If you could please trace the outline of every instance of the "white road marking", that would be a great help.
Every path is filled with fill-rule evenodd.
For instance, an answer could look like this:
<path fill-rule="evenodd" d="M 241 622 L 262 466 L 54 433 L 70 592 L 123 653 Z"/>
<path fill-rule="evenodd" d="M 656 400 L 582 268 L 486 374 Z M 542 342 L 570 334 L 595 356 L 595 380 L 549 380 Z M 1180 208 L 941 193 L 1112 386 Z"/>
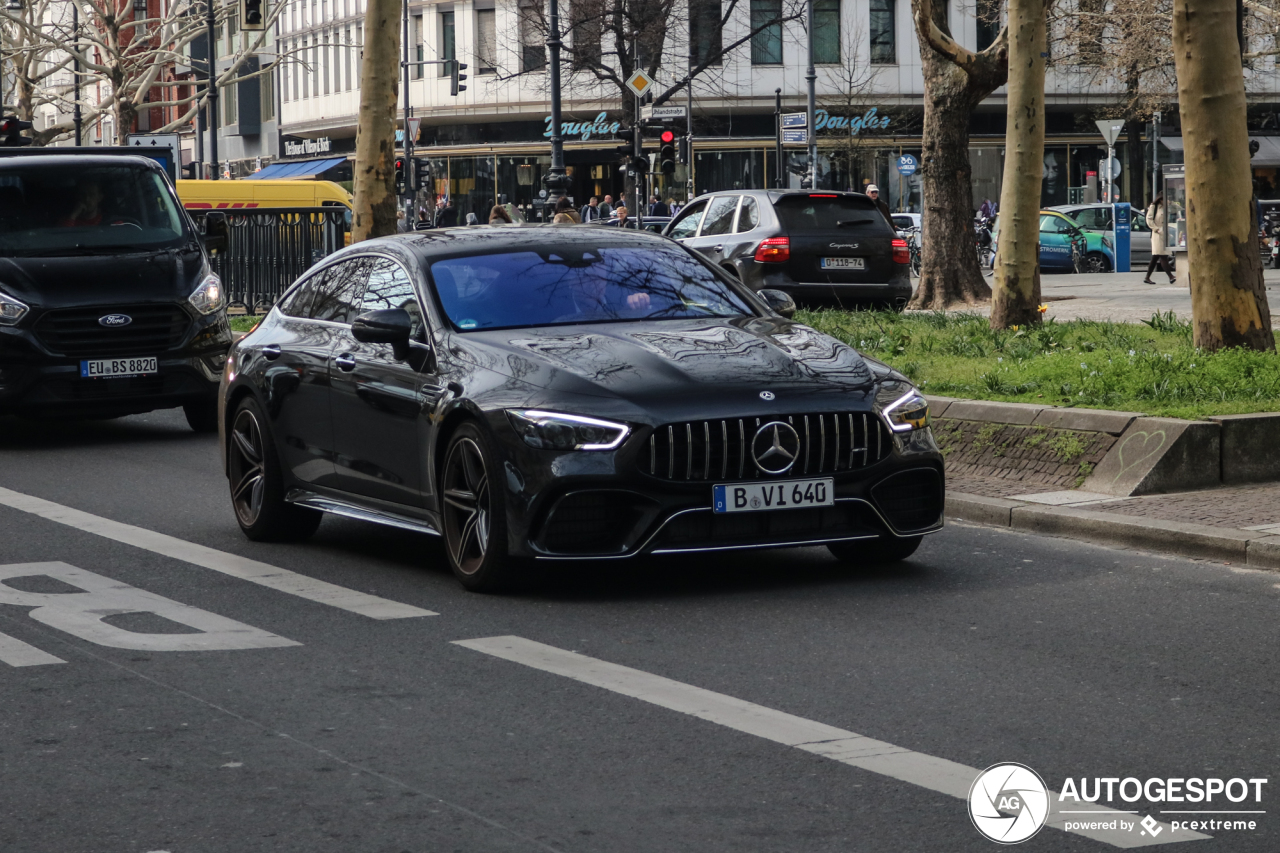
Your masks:
<path fill-rule="evenodd" d="M 980 770 L 691 685 L 519 637 L 505 636 L 455 641 L 457 645 L 611 691 L 866 770 L 964 800 Z M 1051 811 L 1046 825 L 1125 849 L 1209 838 L 1196 832 L 1178 830 L 1175 837 L 1168 823 L 1159 824 L 1163 838 L 1109 830 L 1065 829 L 1067 823 L 1077 821 L 1056 811 L 1056 792 L 1051 792 Z M 1096 822 L 1129 816 L 1123 811 L 1107 810 Z"/>
<path fill-rule="evenodd" d="M 87 532 L 305 599 L 379 620 L 434 616 L 435 612 L 352 590 L 254 560 L 185 541 L 171 536 L 115 521 L 0 487 L 0 504 Z"/>
<path fill-rule="evenodd" d="M 12 667 L 21 667 L 65 663 L 66 661 L 43 651 L 11 636 L 0 633 L 0 661 Z"/>
<path fill-rule="evenodd" d="M 151 651 L 195 651 L 252 649 L 297 646 L 301 644 L 235 620 L 184 604 L 83 569 L 59 562 L 0 565 L 0 605 L 31 607 L 29 615 L 32 619 L 87 641 L 107 647 Z M 194 629 L 199 633 L 144 633 L 119 628 L 102 621 L 106 617 L 131 613 L 151 613 Z M 5 580 L 33 576 L 48 576 L 82 590 L 74 593 L 35 593 L 18 590 L 6 584 Z"/>

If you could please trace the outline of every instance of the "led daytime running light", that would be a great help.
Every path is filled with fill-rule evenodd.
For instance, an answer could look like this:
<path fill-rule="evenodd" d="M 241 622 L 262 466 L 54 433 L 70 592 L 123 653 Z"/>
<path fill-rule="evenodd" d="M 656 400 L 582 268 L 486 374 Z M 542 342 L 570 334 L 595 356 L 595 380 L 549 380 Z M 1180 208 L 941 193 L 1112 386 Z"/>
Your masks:
<path fill-rule="evenodd" d="M 905 432 L 926 427 L 929 422 L 928 402 L 914 388 L 884 408 L 883 413 L 891 430 L 895 432 Z M 901 407 L 905 407 L 914 401 L 917 405 L 897 411 Z"/>

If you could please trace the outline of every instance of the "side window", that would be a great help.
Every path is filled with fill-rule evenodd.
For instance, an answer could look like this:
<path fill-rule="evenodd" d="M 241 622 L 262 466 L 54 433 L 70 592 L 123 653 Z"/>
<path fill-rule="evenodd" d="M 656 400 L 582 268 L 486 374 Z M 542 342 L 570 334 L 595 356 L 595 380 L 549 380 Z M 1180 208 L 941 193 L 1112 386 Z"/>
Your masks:
<path fill-rule="evenodd" d="M 755 199 L 748 196 L 744 196 L 742 202 L 737 223 L 736 232 L 740 233 L 750 231 L 759 226 L 759 214 L 757 204 Z"/>
<path fill-rule="evenodd" d="M 1135 232 L 1148 232 L 1150 229 L 1143 213 L 1133 211 L 1131 214 L 1131 230 Z"/>
<path fill-rule="evenodd" d="M 730 233 L 734 221 L 734 217 L 740 197 L 736 195 L 713 198 L 711 202 L 704 220 L 699 236 L 710 236 Z"/>
<path fill-rule="evenodd" d="M 668 236 L 675 239 L 691 237 L 696 233 L 706 207 L 706 201 L 697 204 L 681 212 L 681 216 L 672 227 Z"/>
<path fill-rule="evenodd" d="M 1050 214 L 1045 214 L 1041 216 L 1039 229 L 1041 233 L 1065 233 L 1069 230 L 1069 226 L 1066 220 L 1060 217 Z"/>
<path fill-rule="evenodd" d="M 310 276 L 279 302 L 277 306 L 281 312 L 291 317 L 303 319 L 310 318 L 310 310 L 316 290 L 322 283 L 328 271 L 324 271 Z"/>
<path fill-rule="evenodd" d="M 354 316 L 354 311 L 367 282 L 370 262 L 370 258 L 356 258 L 336 264 L 326 270 L 324 282 L 316 291 L 310 309 L 311 319 L 340 323 L 350 323 Z"/>
<path fill-rule="evenodd" d="M 385 258 L 373 259 L 366 289 L 358 313 L 380 310 L 402 308 L 409 313 L 413 321 L 412 339 L 425 342 L 425 322 L 411 279 L 400 264 Z"/>

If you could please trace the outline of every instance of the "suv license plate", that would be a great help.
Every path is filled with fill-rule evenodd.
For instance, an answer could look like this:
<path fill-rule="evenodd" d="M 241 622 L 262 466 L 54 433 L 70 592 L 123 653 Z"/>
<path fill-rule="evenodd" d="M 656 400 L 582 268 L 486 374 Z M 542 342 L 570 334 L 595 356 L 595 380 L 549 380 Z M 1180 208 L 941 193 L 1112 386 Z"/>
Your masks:
<path fill-rule="evenodd" d="M 158 373 L 158 357 L 142 357 L 137 358 L 106 359 L 98 360 L 81 360 L 80 365 L 80 374 L 82 378 L 104 378 L 142 376 Z"/>
<path fill-rule="evenodd" d="M 747 512 L 834 505 L 833 481 L 830 477 L 825 479 L 797 480 L 761 483 L 718 485 L 713 486 L 713 509 L 715 513 Z"/>
<path fill-rule="evenodd" d="M 821 258 L 821 269 L 854 269 L 861 270 L 865 269 L 865 259 L 860 257 L 847 258 L 849 257 L 825 258 Z"/>

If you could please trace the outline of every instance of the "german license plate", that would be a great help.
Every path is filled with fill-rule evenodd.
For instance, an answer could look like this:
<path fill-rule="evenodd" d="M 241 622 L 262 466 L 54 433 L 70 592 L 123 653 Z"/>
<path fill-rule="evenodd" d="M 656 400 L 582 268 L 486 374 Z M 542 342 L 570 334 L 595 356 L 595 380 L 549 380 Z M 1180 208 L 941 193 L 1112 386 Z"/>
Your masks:
<path fill-rule="evenodd" d="M 861 270 L 865 269 L 865 259 L 860 257 L 839 257 L 835 258 L 821 258 L 821 269 L 852 269 Z"/>
<path fill-rule="evenodd" d="M 88 360 L 81 360 L 80 365 L 80 374 L 82 378 L 103 378 L 141 376 L 158 373 L 158 357 L 138 357 L 131 358 Z"/>
<path fill-rule="evenodd" d="M 749 512 L 834 505 L 833 481 L 830 477 L 822 479 L 795 480 L 761 483 L 713 485 L 713 509 L 715 513 Z"/>

